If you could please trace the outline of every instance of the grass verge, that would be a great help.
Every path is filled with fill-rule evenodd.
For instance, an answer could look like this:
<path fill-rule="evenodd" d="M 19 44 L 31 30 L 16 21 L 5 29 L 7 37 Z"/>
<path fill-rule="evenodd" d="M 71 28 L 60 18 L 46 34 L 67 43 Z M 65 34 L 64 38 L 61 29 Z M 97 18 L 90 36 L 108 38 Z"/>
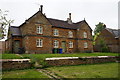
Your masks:
<path fill-rule="evenodd" d="M 38 70 L 32 69 L 24 69 L 26 70 L 22 70 L 8 71 L 4 71 L 2 74 L 2 78 L 47 78 L 45 79 L 50 78 L 49 77 L 40 72 L 36 71 Z M 48 80 L 49 80 L 50 79 L 48 79 Z"/>
<path fill-rule="evenodd" d="M 103 64 L 86 65 L 82 65 L 72 66 L 67 66 L 53 67 L 46 68 L 46 69 L 51 71 L 55 73 L 59 76 L 63 77 L 64 78 L 118 78 L 118 63 L 105 63 Z"/>
<path fill-rule="evenodd" d="M 4 59 L 22 59 L 22 57 L 18 55 L 14 54 L 0 54 L 1 58 Z"/>

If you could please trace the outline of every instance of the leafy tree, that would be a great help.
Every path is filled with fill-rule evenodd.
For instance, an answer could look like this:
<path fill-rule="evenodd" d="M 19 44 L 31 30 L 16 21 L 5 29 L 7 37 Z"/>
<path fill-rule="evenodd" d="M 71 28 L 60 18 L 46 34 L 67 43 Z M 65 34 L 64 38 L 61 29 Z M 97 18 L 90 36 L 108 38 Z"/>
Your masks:
<path fill-rule="evenodd" d="M 106 28 L 106 25 L 104 23 L 100 22 L 98 22 L 100 23 L 94 26 L 96 26 L 94 31 L 94 35 L 96 35 L 96 34 L 101 32 L 102 30 Z"/>
<path fill-rule="evenodd" d="M 12 22 L 13 24 L 13 20 L 7 18 L 7 15 L 8 11 L 2 11 L 0 8 L 0 39 L 3 39 L 4 38 L 7 27 L 9 27 Z"/>
<path fill-rule="evenodd" d="M 106 44 L 104 39 L 102 38 L 100 38 L 98 44 L 100 46 L 101 52 L 109 52 L 108 46 Z"/>
<path fill-rule="evenodd" d="M 102 30 L 106 28 L 106 25 L 104 23 L 100 22 L 96 25 L 94 26 L 96 26 L 94 32 L 94 36 L 93 41 L 94 39 L 93 44 L 94 45 L 97 43 L 95 41 L 99 35 Z"/>

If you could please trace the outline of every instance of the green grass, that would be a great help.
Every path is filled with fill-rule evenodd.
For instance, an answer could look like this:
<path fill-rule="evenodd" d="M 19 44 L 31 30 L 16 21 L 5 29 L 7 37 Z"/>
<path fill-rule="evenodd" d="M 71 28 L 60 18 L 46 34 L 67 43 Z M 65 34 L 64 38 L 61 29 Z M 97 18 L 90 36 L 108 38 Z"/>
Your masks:
<path fill-rule="evenodd" d="M 47 69 L 55 73 L 57 73 L 55 74 L 64 78 L 118 78 L 118 63 L 104 63 L 106 64 L 101 64 L 87 65 L 83 65 L 71 66 L 67 66 L 53 67 L 45 68 Z"/>
<path fill-rule="evenodd" d="M 95 56 L 118 56 L 118 53 L 76 53 L 72 54 L 23 54 L 21 55 L 27 58 L 36 59 L 42 59 L 54 57 L 82 57 Z"/>
<path fill-rule="evenodd" d="M 76 53 L 72 54 L 21 54 L 23 57 L 24 58 L 29 58 L 33 60 L 33 61 L 40 60 L 44 60 L 45 58 L 58 57 L 81 57 L 94 56 L 118 56 L 118 54 L 116 53 Z M 15 54 L 0 54 L 1 57 L 2 55 L 2 59 L 22 59 L 22 57 L 19 56 Z"/>
<path fill-rule="evenodd" d="M 21 59 L 23 58 L 15 54 L 0 54 L 1 58 L 4 59 Z"/>
<path fill-rule="evenodd" d="M 25 69 L 27 70 L 22 70 L 10 71 L 6 71 L 2 73 L 2 78 L 49 78 L 49 77 L 40 72 L 36 71 L 38 70 L 32 69 Z"/>

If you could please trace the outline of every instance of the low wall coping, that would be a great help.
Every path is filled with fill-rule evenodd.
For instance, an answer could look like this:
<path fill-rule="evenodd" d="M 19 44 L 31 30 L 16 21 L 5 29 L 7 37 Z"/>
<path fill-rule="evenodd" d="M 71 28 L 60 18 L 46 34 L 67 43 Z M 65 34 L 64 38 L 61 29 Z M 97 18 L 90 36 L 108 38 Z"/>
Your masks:
<path fill-rule="evenodd" d="M 115 56 L 94 56 L 90 57 L 59 57 L 47 58 L 44 60 L 56 60 L 69 59 L 73 59 L 86 58 L 104 58 L 113 57 L 117 57 Z"/>
<path fill-rule="evenodd" d="M 30 59 L 0 59 L 0 62 L 6 62 L 10 61 L 21 62 L 26 61 L 30 62 Z"/>
<path fill-rule="evenodd" d="M 44 60 L 54 60 L 67 59 L 78 59 L 80 57 L 54 57 L 52 58 L 47 58 Z"/>

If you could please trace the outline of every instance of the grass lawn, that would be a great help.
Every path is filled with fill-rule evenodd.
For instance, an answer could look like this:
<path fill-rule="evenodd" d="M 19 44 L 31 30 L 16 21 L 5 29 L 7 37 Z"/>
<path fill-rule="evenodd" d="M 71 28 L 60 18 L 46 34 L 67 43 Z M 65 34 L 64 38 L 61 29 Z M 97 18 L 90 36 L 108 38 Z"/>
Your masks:
<path fill-rule="evenodd" d="M 49 77 L 40 72 L 36 71 L 38 70 L 32 69 L 28 69 L 24 70 L 20 70 L 10 71 L 6 71 L 2 73 L 2 78 L 47 78 L 45 79 L 47 80 L 48 77 L 49 79 Z"/>
<path fill-rule="evenodd" d="M 15 54 L 0 54 L 1 57 L 0 58 L 5 59 L 21 59 L 23 58 Z"/>
<path fill-rule="evenodd" d="M 118 56 L 118 54 L 116 53 L 75 53 L 71 54 L 21 54 L 23 57 L 24 58 L 39 59 L 42 59 L 54 57 L 79 57 L 92 56 Z M 0 58 L 5 59 L 21 59 L 23 58 L 15 54 L 0 54 Z"/>
<path fill-rule="evenodd" d="M 70 66 L 65 66 L 53 67 L 45 68 L 51 71 L 56 73 L 57 75 L 62 77 L 65 78 L 118 78 L 118 63 L 103 63 L 105 64 L 100 64 L 88 65 L 84 65 Z"/>
<path fill-rule="evenodd" d="M 72 54 L 22 54 L 22 56 L 24 56 L 26 58 L 30 58 L 34 60 L 42 60 L 46 58 L 57 57 L 81 57 L 94 56 L 118 56 L 118 53 L 76 53 Z"/>

